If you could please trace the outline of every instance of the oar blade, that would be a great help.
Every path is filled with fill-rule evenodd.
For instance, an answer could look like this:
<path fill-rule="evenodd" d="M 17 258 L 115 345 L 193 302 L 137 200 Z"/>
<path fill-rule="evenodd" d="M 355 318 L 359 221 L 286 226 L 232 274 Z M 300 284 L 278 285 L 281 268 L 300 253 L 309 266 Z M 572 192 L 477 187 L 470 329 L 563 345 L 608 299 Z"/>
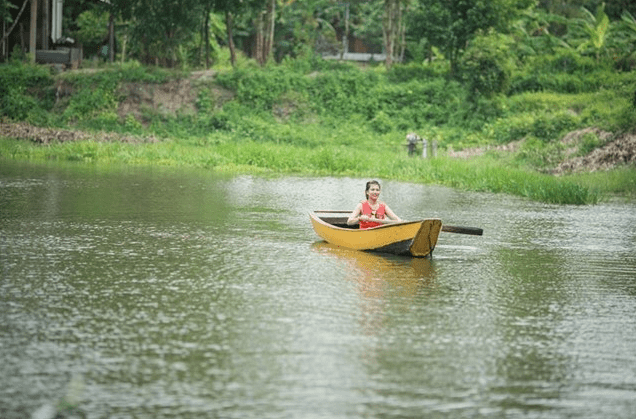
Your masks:
<path fill-rule="evenodd" d="M 442 225 L 442 231 L 445 232 L 472 235 L 476 235 L 480 236 L 483 235 L 483 229 L 474 227 L 453 226 L 447 225 Z"/>

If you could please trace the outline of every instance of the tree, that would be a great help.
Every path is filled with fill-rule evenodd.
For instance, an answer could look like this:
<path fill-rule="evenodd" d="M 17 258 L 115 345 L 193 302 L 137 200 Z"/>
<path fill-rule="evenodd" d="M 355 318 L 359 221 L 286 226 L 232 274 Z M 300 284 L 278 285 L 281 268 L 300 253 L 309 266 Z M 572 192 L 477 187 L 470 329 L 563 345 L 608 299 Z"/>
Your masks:
<path fill-rule="evenodd" d="M 582 6 L 581 11 L 584 17 L 573 21 L 575 34 L 582 37 L 582 41 L 578 45 L 577 50 L 583 53 L 590 51 L 594 54 L 598 63 L 601 54 L 606 48 L 608 36 L 610 28 L 610 20 L 604 10 L 605 5 L 602 2 L 597 8 L 596 16 L 586 8 Z"/>
<path fill-rule="evenodd" d="M 259 0 L 258 1 L 252 0 L 251 1 L 245 0 L 211 0 L 215 11 L 223 14 L 225 18 L 227 37 L 227 41 L 230 52 L 230 59 L 232 66 L 235 66 L 236 60 L 236 54 L 234 40 L 234 17 L 240 14 L 249 12 L 250 7 L 254 7 L 254 3 L 258 6 L 262 2 Z"/>
<path fill-rule="evenodd" d="M 400 47 L 399 54 L 402 58 L 405 44 L 404 39 L 406 28 L 405 21 L 403 18 L 404 12 L 408 6 L 408 0 L 384 0 L 383 36 L 386 56 L 385 64 L 387 69 L 391 68 L 393 60 L 396 50 Z"/>
<path fill-rule="evenodd" d="M 134 42 L 139 45 L 141 54 L 145 62 L 162 62 L 169 66 L 174 66 L 178 60 L 178 54 L 179 46 L 191 39 L 201 25 L 200 24 L 203 19 L 203 6 L 200 0 L 182 0 L 178 2 L 171 0 L 111 0 L 113 12 L 131 22 L 131 34 Z"/>
<path fill-rule="evenodd" d="M 471 41 L 461 59 L 462 77 L 471 92 L 481 96 L 490 97 L 499 93 L 505 93 L 508 88 L 511 76 L 515 66 L 511 46 L 513 42 L 512 37 L 491 31 L 486 34 L 477 36 Z M 471 99 L 476 97 L 471 95 Z"/>
<path fill-rule="evenodd" d="M 520 11 L 526 9 L 531 6 L 532 2 L 528 0 L 418 0 L 417 9 L 411 14 L 412 34 L 426 38 L 430 45 L 439 48 L 450 62 L 452 75 L 456 72 L 458 59 L 461 53 L 479 30 L 486 31 L 491 28 L 503 32 L 507 32 L 512 21 L 519 15 Z"/>
<path fill-rule="evenodd" d="M 0 0 L 0 22 L 7 23 L 12 23 L 13 20 L 12 20 L 10 12 L 11 12 L 11 9 L 15 9 L 18 7 L 11 3 L 7 0 Z"/>
<path fill-rule="evenodd" d="M 271 57 L 273 52 L 276 11 L 276 0 L 265 0 L 265 8 L 258 12 L 256 19 L 256 48 L 255 57 L 258 62 L 262 65 L 266 64 Z"/>
<path fill-rule="evenodd" d="M 6 40 L 9 36 L 15 27 L 29 0 L 25 0 L 15 20 L 12 20 L 11 13 L 11 9 L 18 8 L 7 0 L 0 0 L 0 20 L 3 24 L 7 24 L 12 23 L 12 24 L 2 35 L 1 39 L 0 44 L 4 44 Z"/>
<path fill-rule="evenodd" d="M 347 24 L 346 11 L 350 6 L 350 2 L 342 3 L 336 3 L 331 0 L 311 0 L 299 1 L 289 0 L 280 7 L 277 20 L 276 51 L 277 59 L 284 55 L 295 57 L 303 55 L 336 50 L 344 54 L 347 36 Z M 336 28 L 341 29 L 340 38 Z"/>

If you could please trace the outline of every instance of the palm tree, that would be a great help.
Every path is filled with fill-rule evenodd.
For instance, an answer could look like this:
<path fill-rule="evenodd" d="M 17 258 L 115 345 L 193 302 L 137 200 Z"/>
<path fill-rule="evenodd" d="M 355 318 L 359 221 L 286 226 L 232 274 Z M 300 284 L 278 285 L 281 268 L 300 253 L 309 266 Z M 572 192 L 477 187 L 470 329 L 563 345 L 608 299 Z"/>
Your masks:
<path fill-rule="evenodd" d="M 584 17 L 574 21 L 577 32 L 585 37 L 582 43 L 578 45 L 577 50 L 582 53 L 592 50 L 598 62 L 603 49 L 605 51 L 610 29 L 610 22 L 609 18 L 605 12 L 605 4 L 601 3 L 597 9 L 596 15 L 592 14 L 586 7 L 580 7 Z"/>

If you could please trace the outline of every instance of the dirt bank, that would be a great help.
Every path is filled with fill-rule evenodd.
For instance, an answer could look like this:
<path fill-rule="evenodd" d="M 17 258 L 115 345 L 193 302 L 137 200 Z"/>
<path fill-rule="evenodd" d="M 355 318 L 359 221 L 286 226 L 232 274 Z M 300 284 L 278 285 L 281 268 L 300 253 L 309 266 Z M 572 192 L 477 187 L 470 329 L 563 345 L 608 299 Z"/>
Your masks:
<path fill-rule="evenodd" d="M 145 112 L 153 112 L 165 115 L 191 114 L 197 112 L 196 102 L 198 93 L 204 88 L 211 102 L 207 105 L 218 109 L 234 97 L 234 93 L 211 83 L 217 75 L 212 71 L 192 72 L 189 78 L 169 81 L 161 84 L 145 83 L 125 83 L 119 88 L 117 96 L 125 98 L 118 105 L 117 112 L 121 122 L 132 116 L 144 126 L 148 123 L 143 116 Z M 562 162 L 549 172 L 557 175 L 571 173 L 607 170 L 622 165 L 636 166 L 636 133 L 625 134 L 612 139 L 615 135 L 595 128 L 587 128 L 570 132 L 560 140 L 565 150 Z M 39 128 L 22 122 L 17 123 L 0 121 L 0 135 L 46 144 L 51 142 L 88 141 L 138 143 L 151 143 L 159 141 L 154 136 L 140 137 L 107 132 L 90 132 L 68 129 Z M 448 150 L 448 155 L 457 158 L 469 158 L 483 154 L 491 149 L 507 153 L 517 153 L 522 146 L 524 139 L 500 146 L 466 149 L 459 151 Z M 74 93 L 73 85 L 60 78 L 56 84 L 56 101 L 62 106 Z M 580 147 L 586 136 L 598 139 L 598 144 L 604 144 L 587 155 L 581 156 Z M 274 110 L 277 116 L 283 118 L 285 105 L 280 107 L 284 111 Z"/>
<path fill-rule="evenodd" d="M 552 173 L 557 175 L 568 173 L 589 172 L 601 170 L 608 170 L 623 165 L 627 165 L 636 166 L 636 134 L 635 133 L 625 134 L 584 156 L 580 157 L 568 158 L 554 169 Z M 581 130 L 570 135 L 584 135 Z M 567 135 L 564 140 L 568 139 Z"/>
<path fill-rule="evenodd" d="M 589 172 L 607 170 L 624 165 L 636 166 L 636 133 L 623 134 L 612 140 L 613 134 L 594 128 L 587 128 L 573 131 L 564 136 L 560 141 L 566 148 L 564 160 L 549 172 L 556 175 L 571 173 Z M 514 153 L 520 149 L 523 140 L 496 147 L 484 147 L 465 149 L 458 151 L 449 150 L 448 154 L 452 157 L 466 159 L 483 154 L 492 150 Z M 583 156 L 575 156 L 578 146 L 587 134 L 594 134 L 604 145 Z"/>
<path fill-rule="evenodd" d="M 33 126 L 26 123 L 21 122 L 17 123 L 0 123 L 0 135 L 13 138 L 28 140 L 36 143 L 45 144 L 52 142 L 85 141 L 113 142 L 136 143 L 151 143 L 159 141 L 154 136 L 144 137 L 136 137 L 107 132 L 90 132 L 62 129 L 44 128 Z"/>

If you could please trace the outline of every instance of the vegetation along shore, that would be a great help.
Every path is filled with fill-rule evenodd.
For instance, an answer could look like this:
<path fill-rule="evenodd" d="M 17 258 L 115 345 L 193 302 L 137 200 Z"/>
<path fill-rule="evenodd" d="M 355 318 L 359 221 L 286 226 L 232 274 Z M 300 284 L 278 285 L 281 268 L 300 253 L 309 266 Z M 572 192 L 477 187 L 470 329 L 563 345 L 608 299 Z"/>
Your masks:
<path fill-rule="evenodd" d="M 324 59 L 308 48 L 267 60 L 257 60 L 215 44 L 211 67 L 183 56 L 163 66 L 144 64 L 130 55 L 110 64 L 87 59 L 79 69 L 59 72 L 50 66 L 30 63 L 19 55 L 0 65 L 0 158 L 38 162 L 71 161 L 86 164 L 122 164 L 196 167 L 228 173 L 279 174 L 370 177 L 446 185 L 469 190 L 512 194 L 543 202 L 561 204 L 591 204 L 610 197 L 636 198 L 636 50 L 636 19 L 631 30 L 627 13 L 620 37 L 633 41 L 580 48 L 586 39 L 570 37 L 560 42 L 539 36 L 523 38 L 518 30 L 476 29 L 452 57 L 430 44 L 428 49 L 418 49 L 415 35 L 411 34 L 411 55 L 400 62 L 360 63 Z M 411 131 L 437 145 L 435 157 L 430 150 L 426 159 L 408 155 L 405 137 Z M 530 25 L 526 15 L 519 14 L 516 25 Z M 592 17 L 601 20 L 602 7 Z"/>

